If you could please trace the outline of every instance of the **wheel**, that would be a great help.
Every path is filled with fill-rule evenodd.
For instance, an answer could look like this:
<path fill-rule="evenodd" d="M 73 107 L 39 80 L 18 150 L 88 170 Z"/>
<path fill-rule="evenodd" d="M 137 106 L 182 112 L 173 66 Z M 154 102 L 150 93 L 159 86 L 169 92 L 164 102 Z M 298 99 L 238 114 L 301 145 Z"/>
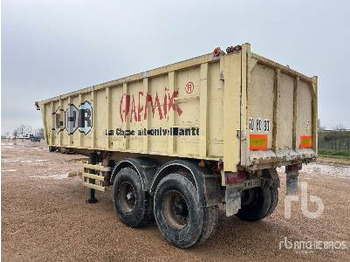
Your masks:
<path fill-rule="evenodd" d="M 152 222 L 153 217 L 152 206 L 152 201 L 151 197 L 148 193 L 143 191 L 142 182 L 138 174 L 132 167 L 127 167 L 120 170 L 116 176 L 113 185 L 113 201 L 115 210 L 117 215 L 123 223 L 130 227 L 137 227 L 144 226 Z"/>
<path fill-rule="evenodd" d="M 49 147 L 49 152 L 54 152 L 58 149 L 56 147 L 50 146 Z"/>
<path fill-rule="evenodd" d="M 204 224 L 202 229 L 202 233 L 197 243 L 198 245 L 203 243 L 214 234 L 215 231 L 218 223 L 219 217 L 219 208 L 216 204 L 216 206 L 206 207 L 204 210 Z"/>
<path fill-rule="evenodd" d="M 178 174 L 170 174 L 163 178 L 157 187 L 154 197 L 154 216 L 159 229 L 166 240 L 178 247 L 183 248 L 188 248 L 196 244 L 202 243 L 214 233 L 218 219 L 218 206 L 208 207 L 201 207 L 198 197 L 196 188 L 189 179 L 182 175 Z"/>
<path fill-rule="evenodd" d="M 266 217 L 272 214 L 277 206 L 278 202 L 278 189 L 273 187 L 268 188 L 270 189 L 271 199 L 271 204 L 269 209 L 266 215 L 264 216 Z"/>
<path fill-rule="evenodd" d="M 240 219 L 248 221 L 257 221 L 262 219 L 266 217 L 272 213 L 276 207 L 278 202 L 278 190 L 273 187 L 258 187 L 256 188 L 249 189 L 242 192 L 242 206 L 236 215 Z"/>

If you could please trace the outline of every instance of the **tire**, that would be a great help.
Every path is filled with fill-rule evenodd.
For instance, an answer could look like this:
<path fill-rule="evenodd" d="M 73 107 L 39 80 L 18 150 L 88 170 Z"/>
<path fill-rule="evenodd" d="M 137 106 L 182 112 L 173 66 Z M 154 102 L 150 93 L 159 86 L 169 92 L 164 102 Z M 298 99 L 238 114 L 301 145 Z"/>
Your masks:
<path fill-rule="evenodd" d="M 201 207 L 196 188 L 188 178 L 179 174 L 170 174 L 161 180 L 157 187 L 154 197 L 154 216 L 159 229 L 167 241 L 180 248 L 188 248 L 197 244 L 203 243 L 206 239 L 210 237 L 215 230 L 218 219 L 218 207 Z"/>
<path fill-rule="evenodd" d="M 49 147 L 49 152 L 54 152 L 58 149 L 56 147 L 50 146 Z"/>
<path fill-rule="evenodd" d="M 271 204 L 269 209 L 266 215 L 264 216 L 266 217 L 272 214 L 277 206 L 278 202 L 278 189 L 273 187 L 268 188 L 270 189 L 271 199 Z"/>
<path fill-rule="evenodd" d="M 262 219 L 266 217 L 272 213 L 276 207 L 278 202 L 278 189 L 271 187 L 256 187 L 258 188 L 253 188 L 242 192 L 242 199 L 242 206 L 236 215 L 236 216 L 242 220 L 249 221 L 257 221 Z"/>
<path fill-rule="evenodd" d="M 116 213 L 119 218 L 120 218 L 121 222 L 128 226 L 133 228 L 138 227 L 144 226 L 152 222 L 153 218 L 152 205 L 152 201 L 151 197 L 148 193 L 143 191 L 142 182 L 139 175 L 132 167 L 127 167 L 120 170 L 116 176 L 113 185 L 113 202 Z"/>
<path fill-rule="evenodd" d="M 206 207 L 204 211 L 204 222 L 203 226 L 202 233 L 197 243 L 197 245 L 199 245 L 203 243 L 213 235 L 216 230 L 219 218 L 219 208 L 216 204 L 216 206 Z"/>

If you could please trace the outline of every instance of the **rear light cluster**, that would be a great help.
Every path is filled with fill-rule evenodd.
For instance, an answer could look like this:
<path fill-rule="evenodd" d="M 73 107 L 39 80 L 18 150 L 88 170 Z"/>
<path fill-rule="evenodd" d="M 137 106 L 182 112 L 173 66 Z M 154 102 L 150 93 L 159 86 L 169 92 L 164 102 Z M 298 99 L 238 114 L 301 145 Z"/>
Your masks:
<path fill-rule="evenodd" d="M 226 52 L 229 53 L 237 52 L 242 50 L 242 46 L 241 45 L 237 45 L 235 46 L 231 46 L 227 47 Z M 224 51 L 219 48 L 221 47 L 216 47 L 213 51 L 213 56 L 216 57 L 220 56 L 221 54 L 225 54 L 225 52 Z"/>
<path fill-rule="evenodd" d="M 224 166 L 224 164 L 222 160 L 219 160 L 215 165 L 211 165 L 206 162 L 202 160 L 199 162 L 198 163 L 198 167 L 203 168 L 205 168 L 206 167 L 211 169 L 212 171 L 217 172 L 221 172 L 223 170 Z"/>
<path fill-rule="evenodd" d="M 227 47 L 226 52 L 229 53 L 240 51 L 242 48 L 242 46 L 241 45 L 237 45 L 235 46 L 231 46 Z"/>
<path fill-rule="evenodd" d="M 221 50 L 220 47 L 216 47 L 213 51 L 213 56 L 216 57 L 220 55 L 221 54 Z"/>
<path fill-rule="evenodd" d="M 243 172 L 226 172 L 225 175 L 225 184 L 233 184 L 243 182 L 247 179 L 245 173 Z"/>
<path fill-rule="evenodd" d="M 286 166 L 286 172 L 297 172 L 302 169 L 302 164 L 300 163 L 298 164 L 297 164 Z"/>

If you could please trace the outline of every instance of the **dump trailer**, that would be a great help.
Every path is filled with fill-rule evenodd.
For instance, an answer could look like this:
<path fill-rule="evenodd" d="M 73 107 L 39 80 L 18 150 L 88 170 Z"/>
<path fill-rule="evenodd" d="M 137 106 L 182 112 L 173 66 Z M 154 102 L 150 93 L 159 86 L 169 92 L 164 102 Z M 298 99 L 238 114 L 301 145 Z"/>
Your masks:
<path fill-rule="evenodd" d="M 287 194 L 296 194 L 299 172 L 303 163 L 314 161 L 317 155 L 317 77 L 309 77 L 252 52 L 249 44 L 228 47 L 225 52 L 219 48 L 208 54 L 65 94 L 36 103 L 37 108 L 42 112 L 46 138 L 50 151 L 71 152 L 88 155 L 90 160 L 83 164 L 83 184 L 89 191 L 88 203 L 96 203 L 96 191 L 104 192 L 110 187 L 113 192 L 113 204 L 117 215 L 124 224 L 131 227 L 145 226 L 155 220 L 164 238 L 179 248 L 186 248 L 202 243 L 213 234 L 218 222 L 219 206 L 224 208 L 227 216 L 235 215 L 240 219 L 248 221 L 259 221 L 272 213 L 277 205 L 280 182 L 276 167 L 285 166 Z"/>

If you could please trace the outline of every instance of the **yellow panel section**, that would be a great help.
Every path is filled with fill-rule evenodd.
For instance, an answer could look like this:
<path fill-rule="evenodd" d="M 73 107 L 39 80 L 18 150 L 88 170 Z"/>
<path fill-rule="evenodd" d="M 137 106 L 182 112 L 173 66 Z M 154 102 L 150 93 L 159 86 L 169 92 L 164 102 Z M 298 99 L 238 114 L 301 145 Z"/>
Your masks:
<path fill-rule="evenodd" d="M 111 102 L 110 114 L 111 128 L 114 132 L 118 129 L 122 128 L 122 124 L 121 115 L 120 113 L 122 109 L 121 108 L 121 100 L 123 92 L 123 86 L 121 85 L 116 85 L 118 86 L 113 86 L 110 91 L 111 93 Z M 117 149 L 122 149 L 122 137 L 113 135 L 110 136 L 110 141 L 112 149 L 116 150 Z"/>
<path fill-rule="evenodd" d="M 97 90 L 99 91 L 95 91 L 95 102 L 93 110 L 95 110 L 95 116 L 94 123 L 95 127 L 97 127 L 95 130 L 95 137 L 96 141 L 95 146 L 98 148 L 106 148 L 106 136 L 105 131 L 107 127 L 107 120 L 108 122 L 106 111 L 107 106 L 107 102 L 105 90 Z"/>
<path fill-rule="evenodd" d="M 240 126 L 240 91 L 242 82 L 241 81 L 242 66 L 241 61 L 241 54 L 239 53 L 225 56 L 224 63 L 220 65 L 224 77 L 223 116 L 223 122 L 224 140 L 223 151 L 224 171 L 237 171 L 237 165 L 240 161 L 239 156 L 240 144 L 237 135 L 237 129 L 239 132 Z M 216 116 L 214 116 L 209 121 L 216 121 Z M 222 176 L 222 183 L 225 184 L 224 176 Z"/>
<path fill-rule="evenodd" d="M 277 136 L 277 150 L 284 149 L 293 149 L 293 101 L 294 79 L 287 75 L 282 73 L 280 77 L 280 83 L 278 104 L 277 113 L 277 121 L 278 125 Z"/>
<path fill-rule="evenodd" d="M 298 118 L 297 127 L 297 134 L 296 138 L 297 138 L 296 144 L 299 145 L 301 144 L 300 137 L 303 136 L 311 136 L 312 134 L 312 101 L 310 85 L 302 81 L 300 81 L 299 87 L 298 92 L 299 90 L 298 97 L 298 113 L 297 120 Z"/>
<path fill-rule="evenodd" d="M 171 127 L 169 124 L 169 115 L 175 113 L 171 110 L 169 110 L 169 97 L 172 97 L 173 95 L 169 90 L 168 79 L 168 75 L 163 75 L 161 76 L 149 78 L 148 94 L 152 100 L 154 106 L 152 111 L 151 101 L 149 99 L 147 110 L 148 117 L 144 121 L 144 127 L 151 133 L 146 136 L 148 140 L 148 149 L 153 152 L 162 152 L 166 151 L 168 146 L 167 137 L 160 129 L 161 128 L 167 129 Z"/>
<path fill-rule="evenodd" d="M 138 137 L 138 131 L 143 127 L 142 124 L 144 122 L 143 117 L 143 111 L 141 111 L 141 106 L 144 102 L 145 95 L 143 97 L 140 93 L 143 89 L 143 81 L 136 81 L 128 84 L 128 93 L 130 96 L 130 102 L 129 113 L 127 117 L 128 123 L 128 129 L 135 134 L 127 137 L 128 141 L 128 149 L 133 150 L 131 151 L 141 152 L 143 144 L 142 143 L 142 137 Z"/>
<path fill-rule="evenodd" d="M 200 112 L 199 87 L 200 89 L 200 67 L 196 67 L 190 69 L 177 72 L 176 76 L 175 85 L 175 92 L 178 92 L 175 102 L 177 109 L 174 115 L 174 126 L 180 129 L 185 128 L 194 130 L 195 128 L 199 128 Z M 199 155 L 199 135 L 198 133 L 192 131 L 184 136 L 177 136 L 175 140 L 175 152 L 182 155 Z M 199 133 L 202 131 L 199 129 Z"/>
<path fill-rule="evenodd" d="M 253 69 L 251 73 L 251 83 L 248 89 L 248 116 L 250 120 L 251 124 L 249 131 L 253 133 L 259 132 L 268 134 L 268 141 L 267 148 L 272 148 L 272 129 L 274 128 L 273 123 L 273 112 L 274 90 L 275 73 L 273 69 L 259 64 L 257 64 Z M 269 122 L 269 128 L 265 127 L 265 122 Z"/>
<path fill-rule="evenodd" d="M 218 157 L 222 157 L 223 155 L 223 105 L 224 83 L 220 79 L 220 63 L 209 63 L 208 86 L 208 120 L 215 119 L 217 121 L 208 121 L 208 135 L 209 139 L 208 144 L 209 149 L 208 152 L 209 156 Z"/>

